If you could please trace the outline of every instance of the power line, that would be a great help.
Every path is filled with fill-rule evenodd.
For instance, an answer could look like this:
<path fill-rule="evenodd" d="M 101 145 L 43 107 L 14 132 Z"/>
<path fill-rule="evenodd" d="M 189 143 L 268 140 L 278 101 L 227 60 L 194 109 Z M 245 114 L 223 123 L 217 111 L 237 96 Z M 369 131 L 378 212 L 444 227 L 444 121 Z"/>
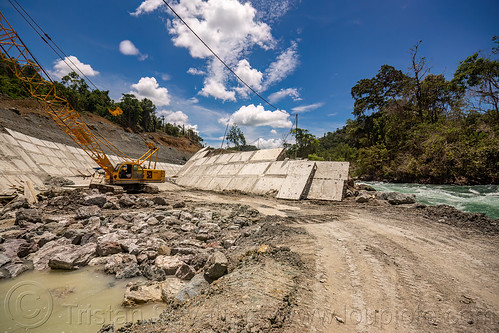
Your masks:
<path fill-rule="evenodd" d="M 10 3 L 14 8 L 40 37 L 53 51 L 70 69 L 74 70 L 74 68 L 88 81 L 94 88 L 98 90 L 97 86 L 83 73 L 80 69 L 62 50 L 52 39 L 37 23 L 27 11 L 15 0 L 13 0 L 16 4 L 14 6 L 13 1 L 9 0 Z M 59 52 L 49 43 L 51 42 L 59 51 Z M 69 61 L 75 68 L 71 67 L 67 61 Z M 16 7 L 16 5 L 21 9 L 24 14 Z M 65 57 L 61 56 L 60 51 Z M 29 17 L 29 20 L 25 17 Z"/>
<path fill-rule="evenodd" d="M 227 65 L 225 61 L 214 52 L 207 44 L 182 18 L 167 2 L 166 0 L 162 0 L 165 4 L 177 17 L 202 43 L 228 70 L 242 83 L 256 95 L 267 104 L 276 110 L 284 113 L 288 113 L 282 110 L 281 110 L 272 104 L 266 99 L 263 97 L 255 90 L 236 74 L 234 70 Z"/>

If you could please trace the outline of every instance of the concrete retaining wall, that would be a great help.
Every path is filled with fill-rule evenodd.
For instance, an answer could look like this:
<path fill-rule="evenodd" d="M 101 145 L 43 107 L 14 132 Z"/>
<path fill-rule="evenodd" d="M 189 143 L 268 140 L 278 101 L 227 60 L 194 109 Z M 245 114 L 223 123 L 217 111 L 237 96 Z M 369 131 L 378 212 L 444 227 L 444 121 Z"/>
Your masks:
<path fill-rule="evenodd" d="M 92 175 L 98 166 L 81 148 L 77 148 L 59 143 L 42 140 L 8 129 L 6 133 L 0 133 L 0 193 L 10 187 L 10 185 L 22 185 L 23 181 L 29 180 L 36 186 L 43 187 L 43 180 L 49 176 L 73 177 L 85 175 Z M 165 170 L 167 177 L 173 177 L 183 166 L 165 163 L 157 163 L 157 168 Z M 110 155 L 109 158 L 113 164 L 117 164 L 119 160 L 116 156 Z"/>
<path fill-rule="evenodd" d="M 244 152 L 226 153 L 212 156 L 210 151 L 205 148 L 192 157 L 177 174 L 176 181 L 178 185 L 206 190 L 221 191 L 236 190 L 249 193 L 274 195 L 278 198 L 296 200 L 305 198 L 312 199 L 341 201 L 344 183 L 348 178 L 348 162 L 319 162 L 300 160 L 283 160 L 284 148 Z"/>

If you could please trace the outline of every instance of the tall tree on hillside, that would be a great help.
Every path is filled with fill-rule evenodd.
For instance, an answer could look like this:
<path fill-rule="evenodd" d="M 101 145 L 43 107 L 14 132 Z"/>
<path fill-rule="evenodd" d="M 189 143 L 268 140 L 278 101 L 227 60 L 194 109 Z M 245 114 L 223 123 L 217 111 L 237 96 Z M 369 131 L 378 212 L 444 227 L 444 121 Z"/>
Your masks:
<path fill-rule="evenodd" d="M 233 124 L 229 130 L 228 134 L 227 135 L 227 141 L 234 144 L 237 149 L 241 146 L 245 146 L 246 144 L 246 140 L 244 135 L 241 129 L 235 124 Z"/>
<path fill-rule="evenodd" d="M 142 109 L 142 111 L 140 119 L 140 124 L 143 130 L 146 131 L 150 131 L 155 127 L 153 124 L 153 119 L 155 118 L 155 114 L 154 113 L 156 109 L 156 107 L 151 100 L 145 98 L 140 101 L 141 111 Z"/>
<path fill-rule="evenodd" d="M 368 79 L 360 79 L 357 83 L 351 90 L 351 94 L 354 99 L 354 109 L 353 114 L 357 119 L 365 117 L 368 110 L 379 111 L 389 103 L 401 98 L 406 88 L 409 79 L 405 74 L 391 66 L 387 65 L 382 65 L 375 77 Z"/>
<path fill-rule="evenodd" d="M 479 111 L 486 111 L 491 107 L 499 118 L 499 60 L 492 60 L 487 57 L 482 57 L 477 53 L 475 53 L 460 63 L 460 64 L 454 75 L 452 82 L 458 85 L 463 91 L 467 91 L 471 93 L 471 101 L 476 98 L 478 101 L 478 105 L 474 107 Z M 488 105 L 488 108 L 484 108 L 484 105 Z"/>
<path fill-rule="evenodd" d="M 120 116 L 120 124 L 125 127 L 128 127 L 135 130 L 139 122 L 142 110 L 139 100 L 132 94 L 123 94 L 121 99 L 119 105 L 123 112 Z"/>
<path fill-rule="evenodd" d="M 424 105 L 424 95 L 422 85 L 423 85 L 423 81 L 430 70 L 425 57 L 419 58 L 417 52 L 418 54 L 418 49 L 422 41 L 420 41 L 411 48 L 411 65 L 410 69 L 414 75 L 412 80 L 414 87 L 414 104 L 416 108 L 420 121 L 424 123 L 424 117 L 423 113 Z"/>

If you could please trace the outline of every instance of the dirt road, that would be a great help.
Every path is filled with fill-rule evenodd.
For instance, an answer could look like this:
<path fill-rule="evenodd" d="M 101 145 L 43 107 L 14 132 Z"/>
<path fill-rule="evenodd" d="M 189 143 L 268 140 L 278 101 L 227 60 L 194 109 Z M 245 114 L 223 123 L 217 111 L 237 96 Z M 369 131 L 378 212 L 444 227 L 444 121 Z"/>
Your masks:
<path fill-rule="evenodd" d="M 314 332 L 499 332 L 499 258 L 497 254 L 499 247 L 499 233 L 482 232 L 478 229 L 462 229 L 443 223 L 447 216 L 429 219 L 425 216 L 423 208 L 411 208 L 343 203 L 339 204 L 316 204 L 308 202 L 294 203 L 265 198 L 202 194 L 189 195 L 196 199 L 248 203 L 264 214 L 287 216 L 292 226 L 306 229 L 308 235 L 295 236 L 282 242 L 310 262 L 315 262 L 316 269 L 311 277 L 310 292 L 304 292 L 290 319 L 294 323 L 288 331 L 304 330 Z"/>

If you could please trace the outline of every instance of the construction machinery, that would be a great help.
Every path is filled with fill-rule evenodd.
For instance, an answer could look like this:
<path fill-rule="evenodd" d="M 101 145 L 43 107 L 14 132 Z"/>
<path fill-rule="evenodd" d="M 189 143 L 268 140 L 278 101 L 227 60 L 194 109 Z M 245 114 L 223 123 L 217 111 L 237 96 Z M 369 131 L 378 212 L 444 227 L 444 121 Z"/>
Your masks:
<path fill-rule="evenodd" d="M 104 170 L 106 183 L 127 186 L 135 186 L 143 184 L 165 182 L 165 171 L 156 168 L 158 149 L 152 142 L 146 142 L 149 150 L 138 159 L 131 159 L 98 133 L 94 134 L 66 99 L 58 93 L 56 86 L 48 74 L 38 62 L 0 11 L 0 56 L 8 65 L 18 79 L 22 82 L 33 98 L 37 99 L 54 122 Z M 103 149 L 103 145 L 120 158 L 121 162 L 113 166 Z"/>

